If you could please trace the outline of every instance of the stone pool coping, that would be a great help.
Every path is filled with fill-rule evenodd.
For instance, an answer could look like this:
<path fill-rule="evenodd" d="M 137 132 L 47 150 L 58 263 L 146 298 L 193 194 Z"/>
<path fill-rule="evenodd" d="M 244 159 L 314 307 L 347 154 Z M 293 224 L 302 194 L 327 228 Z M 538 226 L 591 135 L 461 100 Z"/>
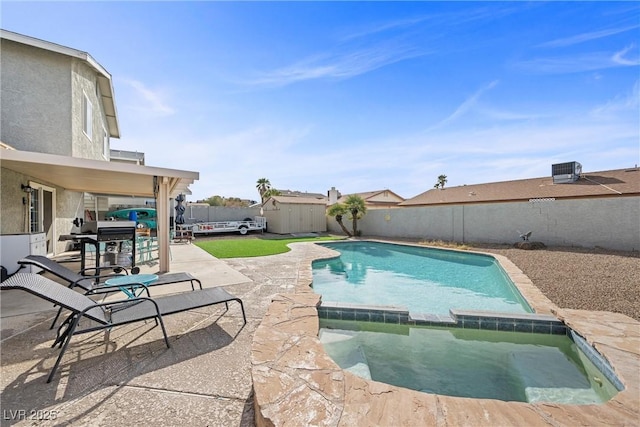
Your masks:
<path fill-rule="evenodd" d="M 626 388 L 603 405 L 566 405 L 550 403 L 528 403 L 454 397 L 424 393 L 360 378 L 339 368 L 325 352 L 318 338 L 320 296 L 312 292 L 312 260 L 335 256 L 334 252 L 327 248 L 327 256 L 308 258 L 300 262 L 295 293 L 276 295 L 254 336 L 251 355 L 256 421 L 257 426 L 310 425 L 344 426 L 359 425 L 510 425 L 585 425 L 594 424 L 637 425 L 640 418 L 640 322 L 618 313 L 560 309 L 544 296 L 522 272 L 507 257 L 483 253 L 497 259 L 537 314 L 552 314 L 585 338 L 609 363 Z"/>

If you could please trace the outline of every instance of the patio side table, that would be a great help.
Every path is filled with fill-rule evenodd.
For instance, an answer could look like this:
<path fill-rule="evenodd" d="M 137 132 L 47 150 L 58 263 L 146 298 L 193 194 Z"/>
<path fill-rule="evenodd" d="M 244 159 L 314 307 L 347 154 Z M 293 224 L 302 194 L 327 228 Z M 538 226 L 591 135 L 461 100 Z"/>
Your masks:
<path fill-rule="evenodd" d="M 158 276 L 154 274 L 133 274 L 131 275 L 120 276 L 106 280 L 104 284 L 111 286 L 118 286 L 123 293 L 130 299 L 137 298 L 145 288 L 139 284 L 148 285 L 158 280 Z M 138 290 L 142 291 L 138 294 L 135 294 Z"/>

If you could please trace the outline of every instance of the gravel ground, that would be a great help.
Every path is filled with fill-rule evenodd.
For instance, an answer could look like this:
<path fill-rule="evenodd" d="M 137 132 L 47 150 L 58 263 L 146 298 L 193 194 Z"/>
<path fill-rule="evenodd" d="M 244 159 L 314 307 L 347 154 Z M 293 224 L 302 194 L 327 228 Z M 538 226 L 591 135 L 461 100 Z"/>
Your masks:
<path fill-rule="evenodd" d="M 472 248 L 505 256 L 518 266 L 545 295 L 559 307 L 575 309 L 618 312 L 640 321 L 640 253 L 567 247 L 549 247 L 545 249 L 531 250 L 519 249 L 505 245 L 485 245 L 475 244 Z"/>

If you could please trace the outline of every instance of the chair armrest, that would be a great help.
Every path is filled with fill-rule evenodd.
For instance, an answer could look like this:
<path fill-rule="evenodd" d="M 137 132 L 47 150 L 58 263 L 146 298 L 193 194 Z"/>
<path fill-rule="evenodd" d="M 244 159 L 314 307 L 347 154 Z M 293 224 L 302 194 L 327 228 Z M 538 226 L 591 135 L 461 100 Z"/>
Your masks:
<path fill-rule="evenodd" d="M 154 305 L 157 317 L 161 317 L 159 307 L 156 301 L 149 297 L 136 297 L 138 298 L 122 300 L 98 303 L 81 311 L 79 316 L 84 316 L 88 312 L 98 308 L 102 308 L 109 322 L 111 322 L 110 312 L 122 310 L 128 307 L 136 305 L 144 302 L 145 301 L 150 301 Z"/>
<path fill-rule="evenodd" d="M 111 270 L 117 274 L 122 275 L 122 272 L 127 275 L 129 274 L 128 270 L 124 266 L 116 265 L 109 265 L 111 266 L 93 267 L 88 267 L 80 270 L 79 274 L 89 277 L 102 277 L 105 275 L 101 275 L 102 271 L 107 270 Z M 94 271 L 94 274 L 85 274 L 90 271 Z"/>

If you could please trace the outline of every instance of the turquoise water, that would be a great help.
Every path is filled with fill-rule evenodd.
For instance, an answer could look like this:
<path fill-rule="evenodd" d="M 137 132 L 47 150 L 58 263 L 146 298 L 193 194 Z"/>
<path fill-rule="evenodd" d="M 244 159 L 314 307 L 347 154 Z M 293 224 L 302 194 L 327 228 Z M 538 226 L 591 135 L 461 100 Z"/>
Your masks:
<path fill-rule="evenodd" d="M 445 328 L 412 327 L 379 323 L 321 320 L 320 339 L 327 353 L 340 367 L 361 377 L 424 392 L 453 396 L 528 402 L 550 402 L 572 404 L 598 404 L 608 400 L 617 393 L 616 389 L 584 355 L 567 335 L 556 335 Z"/>
<path fill-rule="evenodd" d="M 322 300 L 327 301 L 371 305 L 385 305 L 402 306 L 415 313 L 448 314 L 450 309 L 483 310 L 512 313 L 532 313 L 531 309 L 495 259 L 489 256 L 428 248 L 373 242 L 339 242 L 322 244 L 341 253 L 336 259 L 313 261 L 313 290 L 322 296 Z"/>

